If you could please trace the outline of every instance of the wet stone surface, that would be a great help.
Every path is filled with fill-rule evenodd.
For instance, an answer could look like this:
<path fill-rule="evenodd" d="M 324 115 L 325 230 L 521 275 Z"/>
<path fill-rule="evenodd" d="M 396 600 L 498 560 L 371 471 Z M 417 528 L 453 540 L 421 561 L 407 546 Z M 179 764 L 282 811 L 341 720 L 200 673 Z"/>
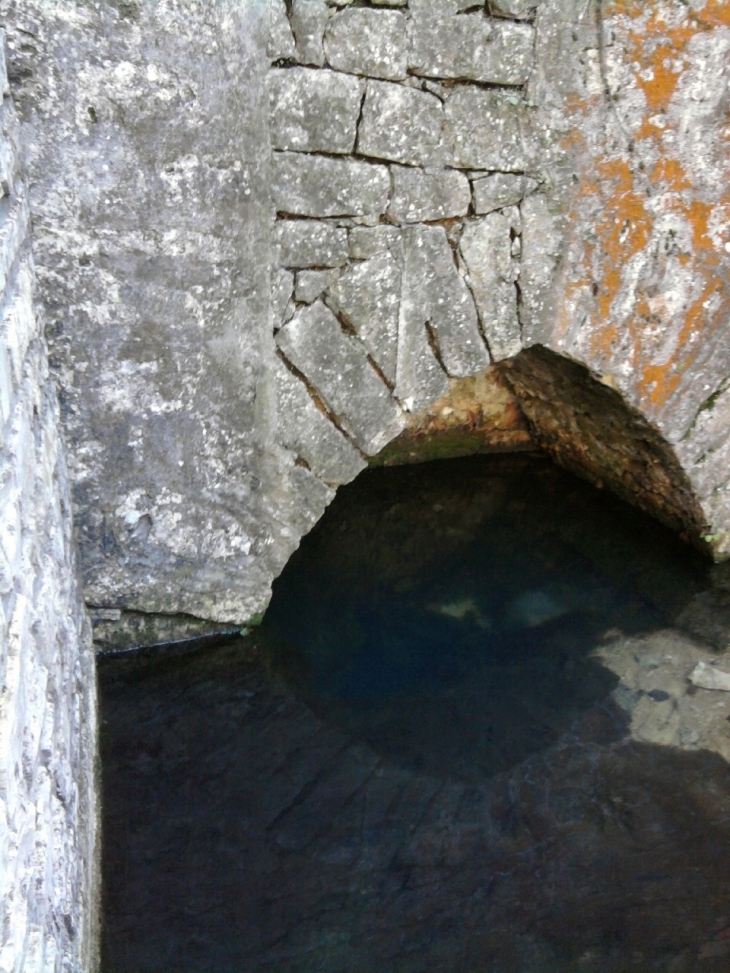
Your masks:
<path fill-rule="evenodd" d="M 662 527 L 537 458 L 508 456 L 365 473 L 339 496 L 280 577 L 264 623 L 254 636 L 203 648 L 166 650 L 100 661 L 104 793 L 105 973 L 149 973 L 166 970 L 316 973 L 590 973 L 727 971 L 730 959 L 730 692 L 702 688 L 692 672 L 730 672 L 728 571 L 707 566 Z"/>

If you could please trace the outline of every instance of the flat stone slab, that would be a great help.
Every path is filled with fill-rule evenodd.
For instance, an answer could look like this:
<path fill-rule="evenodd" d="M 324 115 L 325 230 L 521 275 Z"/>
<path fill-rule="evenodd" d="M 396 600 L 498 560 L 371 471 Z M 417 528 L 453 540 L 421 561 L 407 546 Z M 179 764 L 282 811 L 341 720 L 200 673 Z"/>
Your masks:
<path fill-rule="evenodd" d="M 331 267 L 343 266 L 348 260 L 348 230 L 315 220 L 279 220 L 275 225 L 275 238 L 279 248 L 279 262 L 281 266 L 293 268 Z"/>
<path fill-rule="evenodd" d="M 486 214 L 499 209 L 519 204 L 524 198 L 538 187 L 538 181 L 524 175 L 513 173 L 494 173 L 473 179 L 473 196 L 474 212 L 478 215 Z"/>
<path fill-rule="evenodd" d="M 410 72 L 421 76 L 449 79 L 466 79 L 484 83 L 507 85 L 522 85 L 527 82 L 534 59 L 534 30 L 531 25 L 487 19 L 482 12 L 470 14 L 450 15 L 443 9 L 447 5 L 426 0 L 418 0 L 412 7 L 412 19 L 409 32 L 410 39 L 408 65 Z"/>
<path fill-rule="evenodd" d="M 426 171 L 419 169 L 394 166 L 392 170 L 393 190 L 390 204 L 388 208 L 388 215 L 395 223 L 415 223 L 463 216 L 467 214 L 471 200 L 471 192 L 469 183 L 465 175 L 455 170 L 436 170 Z"/>
<path fill-rule="evenodd" d="M 536 141 L 532 133 L 527 108 L 518 96 L 498 91 L 491 91 L 469 86 L 455 88 L 445 104 L 444 137 L 446 161 L 458 168 L 496 170 L 519 172 L 532 168 L 538 155 Z"/>
<path fill-rule="evenodd" d="M 340 267 L 328 270 L 304 270 L 297 273 L 294 294 L 295 299 L 300 303 L 310 304 L 323 294 L 325 290 L 337 280 L 341 273 Z"/>
<path fill-rule="evenodd" d="M 329 22 L 324 39 L 324 46 L 327 62 L 336 70 L 364 76 L 393 80 L 406 79 L 408 57 L 407 20 L 402 12 L 359 7 L 344 9 L 335 14 Z"/>
<path fill-rule="evenodd" d="M 385 251 L 393 247 L 397 247 L 400 241 L 400 230 L 395 227 L 383 225 L 370 227 L 364 226 L 350 228 L 349 235 L 349 251 L 351 259 L 363 260 Z"/>
<path fill-rule="evenodd" d="M 439 98 L 426 92 L 387 82 L 369 81 L 359 126 L 357 146 L 358 152 L 364 155 L 414 166 L 422 166 L 438 163 L 443 123 L 443 109 Z"/>
<path fill-rule="evenodd" d="M 362 94 L 361 83 L 355 78 L 330 71 L 296 67 L 268 71 L 267 86 L 269 94 L 269 125 L 273 149 L 306 152 L 321 152 L 335 154 L 349 154 L 354 147 Z"/>
<path fill-rule="evenodd" d="M 405 261 L 411 292 L 421 296 L 419 311 L 423 322 L 428 324 L 438 344 L 438 352 L 449 377 L 465 377 L 480 372 L 490 364 L 490 357 L 478 328 L 477 314 L 473 298 L 464 280 L 459 274 L 454 261 L 454 256 L 443 226 L 418 226 L 405 228 L 403 232 Z"/>
<path fill-rule="evenodd" d="M 402 430 L 405 424 L 403 415 L 384 384 L 368 360 L 365 348 L 357 339 L 344 333 L 334 314 L 319 300 L 298 313 L 275 337 L 279 347 L 285 356 L 316 390 L 328 407 L 366 455 L 374 455 Z"/>
<path fill-rule="evenodd" d="M 274 152 L 272 164 L 272 193 L 277 211 L 289 214 L 316 217 L 347 216 L 379 216 L 383 214 L 388 203 L 390 188 L 390 176 L 386 167 L 351 159 L 335 159 L 301 153 Z"/>
<path fill-rule="evenodd" d="M 352 266 L 330 288 L 328 301 L 352 326 L 387 379 L 394 383 L 396 378 L 396 364 L 398 337 L 398 323 L 401 283 L 401 271 L 395 259 L 388 250 L 367 260 Z"/>
<path fill-rule="evenodd" d="M 330 485 L 340 485 L 350 482 L 367 464 L 356 448 L 329 420 L 317 407 L 303 382 L 289 371 L 283 363 L 277 359 L 275 369 L 276 396 L 278 421 L 277 440 L 304 460 L 315 474 Z"/>
<path fill-rule="evenodd" d="M 460 249 L 469 273 L 469 283 L 474 296 L 485 336 L 493 359 L 497 361 L 517 355 L 522 348 L 521 333 L 517 310 L 517 295 L 515 283 L 518 267 L 512 255 L 511 226 L 512 222 L 508 214 L 495 212 L 483 218 L 470 221 L 465 226 L 460 241 Z"/>

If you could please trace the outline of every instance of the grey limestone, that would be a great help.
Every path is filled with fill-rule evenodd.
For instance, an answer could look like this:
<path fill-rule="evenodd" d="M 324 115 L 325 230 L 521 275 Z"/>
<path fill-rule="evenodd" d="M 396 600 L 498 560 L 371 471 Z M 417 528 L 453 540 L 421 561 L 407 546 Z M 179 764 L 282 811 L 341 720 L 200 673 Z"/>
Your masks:
<path fill-rule="evenodd" d="M 398 81 L 407 78 L 407 45 L 406 18 L 403 12 L 360 7 L 342 9 L 333 15 L 327 27 L 324 44 L 327 62 L 337 70 L 365 76 Z"/>
<path fill-rule="evenodd" d="M 494 173 L 474 178 L 472 182 L 474 211 L 478 215 L 484 215 L 508 206 L 513 206 L 518 204 L 539 186 L 537 180 L 521 174 L 513 173 Z"/>
<path fill-rule="evenodd" d="M 277 344 L 290 363 L 301 372 L 318 393 L 343 427 L 366 455 L 374 455 L 403 428 L 404 419 L 389 391 L 369 362 L 364 346 L 354 337 L 344 333 L 334 314 L 321 302 L 317 302 L 298 313 L 277 335 Z"/>
<path fill-rule="evenodd" d="M 429 93 L 392 83 L 370 80 L 368 84 L 358 133 L 357 150 L 364 155 L 414 166 L 424 166 L 438 164 L 443 122 L 443 109 L 440 100 Z"/>
<path fill-rule="evenodd" d="M 276 149 L 337 154 L 347 154 L 353 151 L 362 96 L 361 84 L 354 78 L 331 71 L 299 67 L 269 71 L 267 77 L 269 96 L 269 125 L 272 147 Z"/>
<path fill-rule="evenodd" d="M 466 79 L 484 83 L 504 85 L 522 85 L 527 81 L 532 66 L 534 46 L 534 30 L 531 25 L 487 18 L 483 12 L 462 14 L 457 14 L 453 4 L 431 0 L 415 0 L 411 6 L 412 16 L 409 33 L 410 39 L 408 62 L 409 71 L 417 75 L 435 78 Z"/>
<path fill-rule="evenodd" d="M 294 275 L 290 270 L 278 269 L 273 273 L 272 284 L 272 317 L 274 329 L 277 329 L 285 322 L 292 297 L 294 286 Z"/>
<path fill-rule="evenodd" d="M 300 153 L 275 152 L 273 156 L 271 189 L 277 210 L 284 213 L 313 217 L 381 215 L 386 209 L 390 191 L 390 179 L 387 167 L 351 159 L 335 159 Z"/>
<path fill-rule="evenodd" d="M 465 175 L 455 170 L 440 169 L 436 170 L 427 170 L 394 166 L 392 170 L 393 190 L 387 213 L 390 219 L 397 223 L 414 223 L 466 216 L 471 202 L 471 193 L 469 183 Z"/>
<path fill-rule="evenodd" d="M 306 462 L 312 471 L 329 485 L 339 485 L 349 482 L 367 465 L 362 456 L 347 438 L 337 429 L 315 404 L 304 383 L 289 371 L 282 362 L 277 361 L 275 371 L 278 423 L 278 435 L 281 443 Z"/>
<path fill-rule="evenodd" d="M 490 362 L 489 354 L 479 331 L 476 308 L 470 291 L 457 269 L 450 244 L 443 226 L 418 226 L 406 227 L 403 232 L 406 274 L 409 290 L 420 294 L 420 312 L 423 322 L 427 323 L 437 342 L 439 355 L 449 377 L 462 377 L 475 374 L 488 366 Z"/>
<path fill-rule="evenodd" d="M 294 59 L 296 55 L 296 46 L 290 23 L 287 14 L 284 0 L 268 0 L 269 12 L 269 31 L 267 49 L 267 55 L 271 61 L 288 60 Z"/>
<path fill-rule="evenodd" d="M 532 16 L 540 6 L 541 0 L 490 0 L 490 6 L 493 14 L 500 14 L 509 17 L 520 19 L 526 18 Z"/>
<path fill-rule="evenodd" d="M 352 259 L 363 260 L 394 247 L 397 247 L 400 241 L 400 231 L 397 227 L 383 225 L 368 227 L 353 227 L 349 232 L 349 252 Z"/>
<path fill-rule="evenodd" d="M 321 67 L 325 61 L 323 42 L 324 32 L 331 12 L 325 0 L 292 0 L 291 17 L 291 23 L 295 40 L 296 59 L 303 64 Z"/>
<path fill-rule="evenodd" d="M 515 283 L 519 266 L 512 257 L 511 222 L 509 213 L 494 212 L 484 217 L 469 221 L 464 228 L 460 240 L 460 249 L 469 273 L 468 280 L 474 296 L 485 336 L 493 359 L 497 361 L 514 356 L 521 350 L 521 335 L 517 309 L 517 295 Z"/>
<path fill-rule="evenodd" d="M 294 293 L 295 301 L 306 304 L 310 304 L 323 294 L 325 290 L 337 280 L 342 272 L 340 268 L 325 270 L 305 270 L 297 272 Z"/>
<path fill-rule="evenodd" d="M 365 346 L 388 380 L 394 383 L 396 378 L 396 366 L 401 278 L 400 268 L 389 250 L 350 267 L 329 290 L 328 302 L 355 330 Z"/>
<path fill-rule="evenodd" d="M 275 236 L 279 250 L 279 262 L 281 266 L 292 268 L 330 267 L 344 266 L 348 259 L 348 234 L 347 230 L 322 221 L 314 220 L 279 220 L 275 226 Z"/>
<path fill-rule="evenodd" d="M 445 103 L 444 139 L 447 149 L 446 159 L 456 167 L 468 169 L 483 169 L 521 172 L 532 167 L 536 161 L 538 150 L 528 109 L 517 95 L 467 86 L 455 88 Z"/>

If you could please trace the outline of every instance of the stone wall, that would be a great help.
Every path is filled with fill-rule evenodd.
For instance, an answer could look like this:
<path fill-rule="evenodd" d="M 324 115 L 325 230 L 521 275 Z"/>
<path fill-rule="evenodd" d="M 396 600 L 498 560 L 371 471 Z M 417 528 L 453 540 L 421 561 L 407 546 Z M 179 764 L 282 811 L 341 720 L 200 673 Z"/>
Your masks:
<path fill-rule="evenodd" d="M 96 736 L 95 679 L 90 633 L 78 585 L 71 528 L 69 485 L 62 449 L 55 385 L 50 377 L 43 334 L 33 306 L 34 270 L 30 249 L 27 197 L 18 170 L 18 120 L 8 93 L 3 56 L 0 74 L 0 495 L 0 971 L 50 971 L 72 973 L 96 968 L 96 837 L 94 779 Z M 1 34 L 0 54 L 6 38 Z"/>
<path fill-rule="evenodd" d="M 548 445 L 556 459 L 641 501 L 723 555 L 730 542 L 730 488 L 726 474 L 730 361 L 726 315 L 726 142 L 728 11 L 715 0 L 490 0 L 483 5 L 451 0 L 392 0 L 354 5 L 324 0 L 162 3 L 109 0 L 1 0 L 33 204 L 39 283 L 63 397 L 86 599 L 110 622 L 116 610 L 174 614 L 177 633 L 193 615 L 219 624 L 250 621 L 266 607 L 272 580 L 340 486 L 370 462 L 428 456 L 436 438 L 452 436 L 458 451 Z M 616 391 L 607 427 L 570 420 L 606 397 L 589 392 L 556 411 L 538 406 L 566 383 L 524 354 L 536 345 L 584 365 L 587 378 L 570 385 L 576 395 L 593 383 Z M 626 479 L 614 468 L 618 457 L 632 457 Z M 554 435 L 557 413 L 570 435 Z"/>

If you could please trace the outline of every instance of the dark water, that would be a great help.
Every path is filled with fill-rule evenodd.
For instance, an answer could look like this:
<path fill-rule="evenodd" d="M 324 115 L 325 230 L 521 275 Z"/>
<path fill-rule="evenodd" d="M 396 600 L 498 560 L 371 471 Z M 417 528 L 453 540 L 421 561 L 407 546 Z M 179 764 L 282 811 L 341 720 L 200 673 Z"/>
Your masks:
<path fill-rule="evenodd" d="M 103 727 L 105 926 L 105 973 L 150 973 L 164 970 L 316 973 L 446 973 L 659 970 L 730 971 L 730 776 L 725 758 L 725 695 L 696 689 L 685 680 L 694 660 L 727 644 L 730 607 L 706 564 L 661 526 L 538 459 L 506 456 L 366 473 L 341 493 L 276 583 L 271 607 L 256 636 L 192 651 L 180 650 L 100 663 Z"/>

